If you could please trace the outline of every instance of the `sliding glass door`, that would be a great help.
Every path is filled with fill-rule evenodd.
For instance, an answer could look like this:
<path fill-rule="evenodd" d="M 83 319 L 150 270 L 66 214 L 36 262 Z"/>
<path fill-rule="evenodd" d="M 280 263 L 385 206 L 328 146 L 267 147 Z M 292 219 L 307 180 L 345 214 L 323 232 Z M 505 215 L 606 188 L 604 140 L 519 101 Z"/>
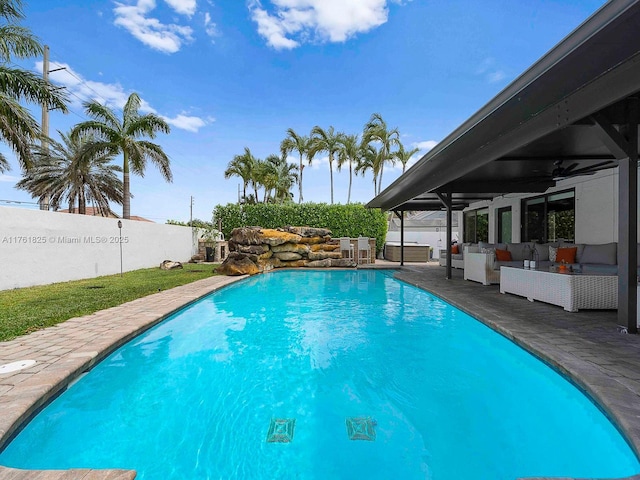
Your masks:
<path fill-rule="evenodd" d="M 522 240 L 543 243 L 552 242 L 561 240 L 573 242 L 575 237 L 575 195 L 574 190 L 570 190 L 522 200 L 523 221 L 522 226 Z"/>

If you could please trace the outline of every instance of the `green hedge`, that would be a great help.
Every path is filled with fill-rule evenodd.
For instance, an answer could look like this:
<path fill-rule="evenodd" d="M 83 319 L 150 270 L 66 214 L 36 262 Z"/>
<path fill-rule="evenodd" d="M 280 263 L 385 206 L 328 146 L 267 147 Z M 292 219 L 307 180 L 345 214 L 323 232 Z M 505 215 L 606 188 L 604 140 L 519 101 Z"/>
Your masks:
<path fill-rule="evenodd" d="M 310 203 L 301 204 L 251 204 L 243 205 L 231 204 L 216 206 L 213 212 L 213 222 L 215 226 L 220 219 L 225 238 L 229 238 L 231 231 L 235 228 L 245 226 L 259 226 L 265 228 L 277 228 L 285 226 L 305 226 L 331 229 L 334 238 L 341 237 L 352 237 L 365 236 L 375 238 L 377 252 L 383 248 L 387 231 L 386 215 L 378 209 L 367 209 L 362 204 L 334 205 Z"/>

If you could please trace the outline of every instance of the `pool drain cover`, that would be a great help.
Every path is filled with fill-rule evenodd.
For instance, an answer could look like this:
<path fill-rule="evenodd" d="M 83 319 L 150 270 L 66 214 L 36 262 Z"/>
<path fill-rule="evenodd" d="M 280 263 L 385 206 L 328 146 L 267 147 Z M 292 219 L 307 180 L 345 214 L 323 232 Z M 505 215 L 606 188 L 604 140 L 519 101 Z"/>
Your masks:
<path fill-rule="evenodd" d="M 269 443 L 290 443 L 293 439 L 295 424 L 295 419 L 288 419 L 272 418 L 270 424 L 266 441 Z"/>
<path fill-rule="evenodd" d="M 376 422 L 370 417 L 348 417 L 346 420 L 347 433 L 350 440 L 358 440 L 375 441 L 376 436 L 375 429 Z"/>
<path fill-rule="evenodd" d="M 0 374 L 10 373 L 24 369 L 36 364 L 36 360 L 19 360 L 21 361 L 16 361 L 8 364 L 0 365 Z"/>

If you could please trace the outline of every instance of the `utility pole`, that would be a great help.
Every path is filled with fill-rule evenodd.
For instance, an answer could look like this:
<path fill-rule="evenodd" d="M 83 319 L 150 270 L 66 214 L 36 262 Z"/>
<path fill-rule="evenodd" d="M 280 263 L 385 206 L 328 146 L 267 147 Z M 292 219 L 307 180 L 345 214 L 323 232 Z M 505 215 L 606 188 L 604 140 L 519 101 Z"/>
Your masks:
<path fill-rule="evenodd" d="M 194 198 L 192 195 L 190 198 L 190 219 L 189 226 L 192 227 L 193 227 L 193 210 Z"/>
<path fill-rule="evenodd" d="M 49 108 L 45 101 L 42 106 L 42 111 L 41 134 L 42 132 L 41 146 L 44 151 L 48 151 L 48 141 L 47 141 L 49 134 Z M 43 80 L 48 83 L 49 79 L 49 49 L 48 45 L 44 45 L 43 66 Z M 49 210 L 49 206 L 50 198 L 47 194 L 40 202 L 40 210 Z"/>
<path fill-rule="evenodd" d="M 49 121 L 49 107 L 46 102 L 42 104 L 42 114 L 41 131 L 42 137 L 41 142 L 41 146 L 44 151 L 48 153 Z M 66 67 L 57 68 L 52 70 L 49 69 L 49 54 L 50 50 L 48 45 L 45 45 L 43 55 L 43 80 L 47 83 L 49 83 L 49 73 L 65 69 Z M 40 203 L 40 210 L 49 210 L 50 206 L 50 198 L 47 194 Z"/>

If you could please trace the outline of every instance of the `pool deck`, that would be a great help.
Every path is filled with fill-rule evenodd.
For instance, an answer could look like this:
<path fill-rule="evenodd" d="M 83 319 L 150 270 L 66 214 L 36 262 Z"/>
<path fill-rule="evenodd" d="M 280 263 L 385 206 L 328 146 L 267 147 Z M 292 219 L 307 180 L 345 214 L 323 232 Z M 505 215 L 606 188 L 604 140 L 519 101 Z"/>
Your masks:
<path fill-rule="evenodd" d="M 462 271 L 453 269 L 453 279 L 445 280 L 445 269 L 433 263 L 406 264 L 396 275 L 399 279 L 429 291 L 480 320 L 540 357 L 569 377 L 599 403 L 604 411 L 622 430 L 636 452 L 640 454 L 640 336 L 618 333 L 616 311 L 581 311 L 577 313 L 565 312 L 562 308 L 510 295 L 500 295 L 498 286 L 485 286 L 462 279 Z M 83 317 L 71 319 L 63 323 L 0 344 L 0 365 L 26 359 L 36 360 L 36 365 L 17 372 L 0 375 L 0 448 L 8 442 L 19 427 L 69 383 L 124 343 L 155 324 L 180 307 L 244 277 L 213 277 L 152 295 Z M 127 480 L 135 478 L 134 471 L 77 469 L 65 471 L 25 471 L 0 466 L 0 480 L 70 480 Z M 399 268 L 398 264 L 381 261 L 368 268 Z M 640 474 L 628 479 L 640 480 Z"/>

